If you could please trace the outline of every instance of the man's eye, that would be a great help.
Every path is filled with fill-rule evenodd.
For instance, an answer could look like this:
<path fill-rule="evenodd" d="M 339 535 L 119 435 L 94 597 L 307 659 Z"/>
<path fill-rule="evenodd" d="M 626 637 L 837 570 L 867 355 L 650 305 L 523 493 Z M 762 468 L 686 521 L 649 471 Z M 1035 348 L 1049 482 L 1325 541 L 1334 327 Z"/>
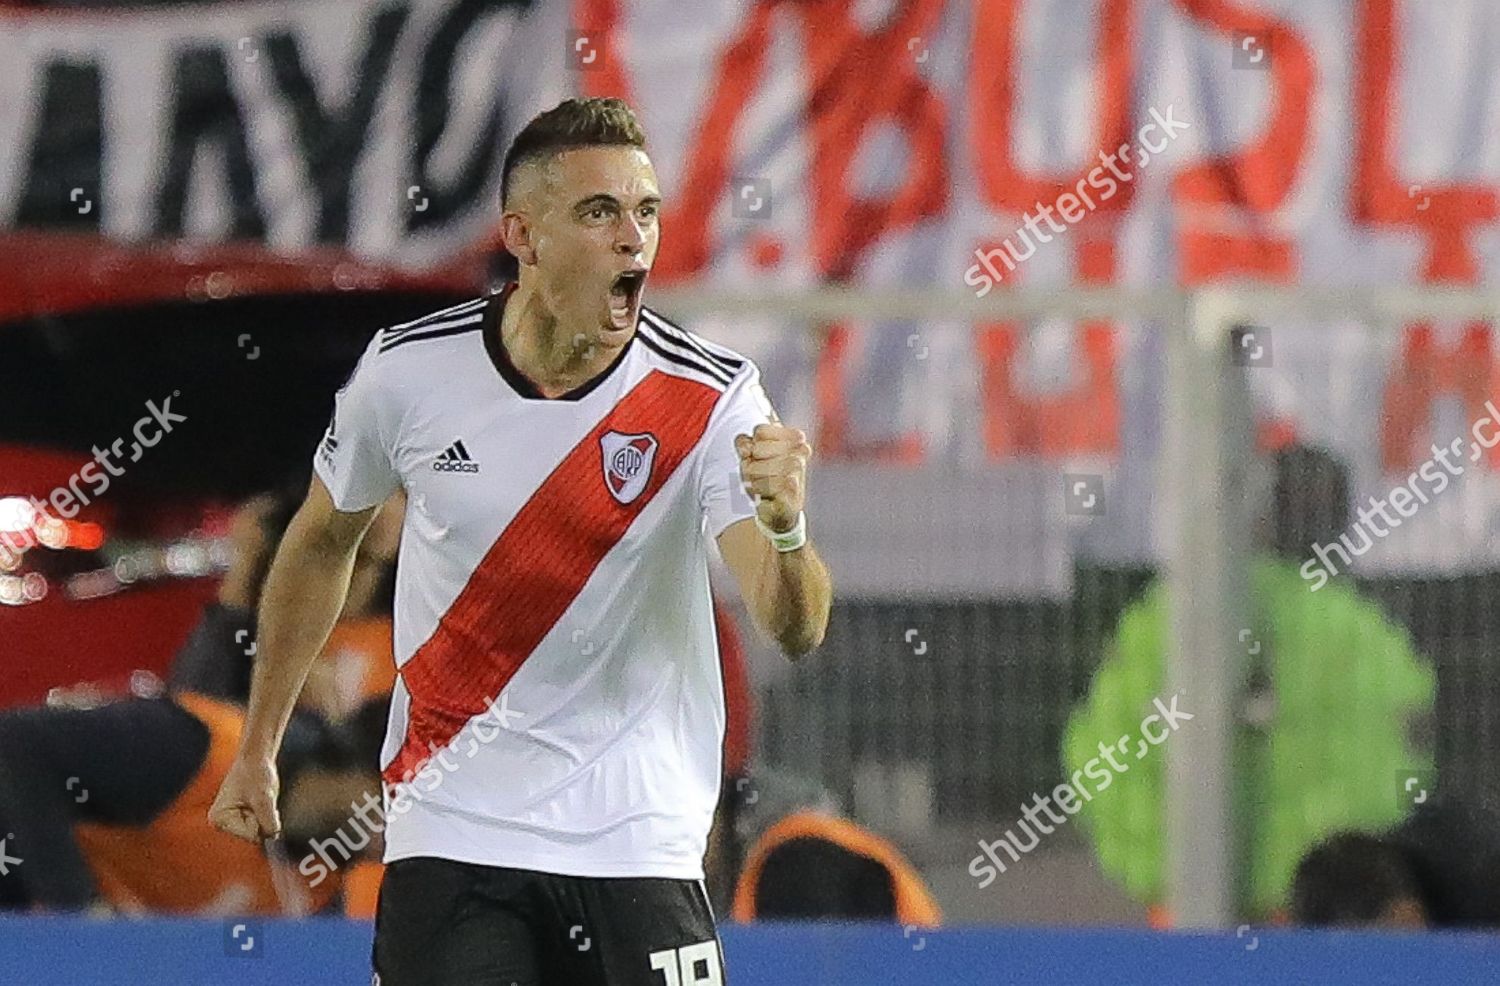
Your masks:
<path fill-rule="evenodd" d="M 654 205 L 647 205 L 641 207 L 638 211 L 643 216 L 649 218 L 655 218 L 658 212 L 658 207 Z"/>

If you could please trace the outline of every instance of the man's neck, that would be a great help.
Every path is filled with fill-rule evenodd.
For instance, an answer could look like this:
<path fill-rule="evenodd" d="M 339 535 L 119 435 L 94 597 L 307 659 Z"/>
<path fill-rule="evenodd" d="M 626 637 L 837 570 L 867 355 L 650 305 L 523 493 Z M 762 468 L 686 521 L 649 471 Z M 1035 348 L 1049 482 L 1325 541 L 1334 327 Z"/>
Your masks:
<path fill-rule="evenodd" d="M 615 348 L 607 349 L 591 341 L 592 334 L 567 330 L 543 305 L 539 294 L 518 283 L 506 300 L 499 329 L 501 342 L 509 361 L 544 397 L 555 398 L 583 386 L 608 368 L 620 351 Z"/>

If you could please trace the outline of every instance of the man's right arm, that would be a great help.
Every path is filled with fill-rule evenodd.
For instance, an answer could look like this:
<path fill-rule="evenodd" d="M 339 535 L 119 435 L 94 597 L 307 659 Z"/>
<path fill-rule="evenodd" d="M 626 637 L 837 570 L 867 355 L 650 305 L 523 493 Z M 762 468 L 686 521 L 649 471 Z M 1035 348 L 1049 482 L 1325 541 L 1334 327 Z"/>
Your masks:
<path fill-rule="evenodd" d="M 323 481 L 315 476 L 305 502 L 294 516 L 278 548 L 261 595 L 255 665 L 247 714 L 239 751 L 210 811 L 210 821 L 222 830 L 254 842 L 279 835 L 280 822 L 276 804 L 279 784 L 275 761 L 290 716 L 312 664 L 322 650 L 344 604 L 357 548 L 377 513 L 379 505 L 353 513 L 338 512 Z"/>

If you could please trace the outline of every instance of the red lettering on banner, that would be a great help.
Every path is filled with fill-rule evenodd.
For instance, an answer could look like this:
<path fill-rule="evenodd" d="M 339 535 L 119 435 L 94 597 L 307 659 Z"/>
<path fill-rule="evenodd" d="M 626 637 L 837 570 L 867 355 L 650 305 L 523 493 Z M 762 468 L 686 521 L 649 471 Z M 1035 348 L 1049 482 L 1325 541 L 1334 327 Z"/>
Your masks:
<path fill-rule="evenodd" d="M 1186 15 L 1237 44 L 1248 44 L 1267 60 L 1262 74 L 1270 86 L 1271 106 L 1261 135 L 1240 150 L 1183 169 L 1174 180 L 1174 199 L 1186 215 L 1178 241 L 1180 281 L 1188 287 L 1247 275 L 1271 283 L 1293 283 L 1299 260 L 1293 240 L 1268 230 L 1269 220 L 1291 193 L 1306 159 L 1316 76 L 1315 64 L 1305 39 L 1283 22 L 1226 0 L 1174 0 Z M 1256 422 L 1257 446 L 1267 451 L 1295 442 L 1298 424 L 1290 418 L 1272 417 Z M 1227 212 L 1240 228 L 1219 229 Z M 1216 224 L 1215 229 L 1198 226 L 1200 219 Z"/>
<path fill-rule="evenodd" d="M 912 43 L 931 36 L 942 10 L 942 0 L 910 0 L 880 31 L 861 35 L 852 18 L 852 0 L 788 6 L 803 18 L 809 96 L 803 115 L 810 129 L 812 160 L 807 196 L 813 219 L 811 254 L 823 280 L 845 280 L 853 275 L 865 251 L 891 232 L 943 214 L 948 202 L 950 180 L 944 155 L 945 115 L 943 104 L 916 68 L 920 54 Z M 661 284 L 706 270 L 711 256 L 710 218 L 721 205 L 731 178 L 733 138 L 740 119 L 763 75 L 772 3 L 757 3 L 749 10 L 738 36 L 725 49 L 701 124 L 689 147 L 682 180 L 664 209 L 662 224 L 667 231 L 652 276 Z M 850 441 L 843 383 L 846 326 L 829 326 L 819 364 L 817 394 L 820 428 L 817 441 L 826 454 L 909 458 L 921 450 L 916 435 L 862 449 Z M 891 194 L 877 199 L 856 194 L 852 187 L 854 161 L 877 126 L 889 123 L 905 136 L 909 153 L 905 179 Z M 605 39 L 612 52 L 619 0 L 578 0 L 574 18 Z M 617 95 L 630 101 L 629 81 L 624 71 L 582 71 L 582 83 L 588 95 Z M 763 240 L 756 240 L 752 257 L 760 262 L 775 254 Z"/>
<path fill-rule="evenodd" d="M 942 102 L 916 68 L 922 53 L 914 49 L 931 36 L 943 9 L 943 0 L 907 0 L 880 30 L 862 35 L 852 17 L 853 1 L 790 4 L 802 19 L 807 52 L 810 93 L 807 109 L 812 141 L 811 186 L 807 195 L 814 219 L 813 256 L 822 275 L 835 282 L 852 276 L 864 252 L 891 231 L 915 225 L 919 220 L 942 216 L 948 203 L 950 180 L 944 152 L 946 116 Z M 879 199 L 856 195 L 851 186 L 854 162 L 879 124 L 892 124 L 907 140 L 905 181 L 892 193 Z"/>
<path fill-rule="evenodd" d="M 1019 0 L 982 0 L 975 15 L 971 47 L 972 76 L 970 86 L 971 141 L 982 198 L 1000 212 L 1027 213 L 1039 203 L 1055 207 L 1061 194 L 1074 192 L 1091 173 L 1110 174 L 1101 161 L 1091 156 L 1074 176 L 1038 176 L 1025 172 L 1013 156 L 1017 80 L 1021 77 L 1017 55 Z M 1132 28 L 1133 0 L 1104 0 L 1096 49 L 1099 68 L 1093 90 L 1099 94 L 1094 123 L 1095 145 L 1100 153 L 1112 153 L 1130 139 L 1129 98 L 1134 71 L 1132 55 L 1136 45 Z M 1134 198 L 1135 184 L 1111 181 L 1119 186 L 1118 194 L 1099 199 L 1096 212 L 1103 213 L 1125 212 Z"/>
<path fill-rule="evenodd" d="M 1497 377 L 1489 327 L 1481 323 L 1470 324 L 1451 348 L 1444 350 L 1430 321 L 1407 326 L 1401 351 L 1394 363 L 1386 385 L 1382 412 L 1381 461 L 1387 473 L 1406 474 L 1430 457 L 1430 424 L 1433 402 L 1446 394 L 1459 396 L 1468 422 L 1488 415 L 1484 403 L 1496 393 Z M 1500 465 L 1500 446 L 1483 452 L 1492 470 Z"/>
<path fill-rule="evenodd" d="M 617 28 L 621 17 L 618 0 L 577 0 L 574 10 L 574 20 L 577 36 L 574 40 L 575 51 L 569 53 L 569 65 L 579 73 L 580 90 L 584 96 L 596 97 L 609 96 L 620 98 L 635 107 L 617 38 Z"/>
<path fill-rule="evenodd" d="M 944 214 L 950 183 L 944 155 L 945 115 L 941 101 L 917 71 L 911 42 L 930 35 L 941 13 L 942 0 L 912 0 L 879 31 L 860 35 L 851 17 L 852 2 L 786 5 L 803 18 L 809 95 L 804 114 L 812 140 L 812 164 L 807 196 L 813 218 L 811 253 L 823 278 L 837 281 L 851 276 L 865 250 L 892 231 Z M 731 178 L 733 136 L 762 79 L 769 38 L 768 22 L 776 3 L 757 3 L 748 10 L 738 36 L 725 47 L 699 129 L 689 145 L 682 179 L 664 209 L 662 225 L 672 233 L 664 239 L 652 276 L 663 284 L 705 270 L 711 256 L 710 219 L 723 202 Z M 906 137 L 909 154 L 905 181 L 889 196 L 878 199 L 856 195 L 850 187 L 854 160 L 877 125 L 890 122 Z M 619 0 L 577 0 L 574 19 L 598 39 L 604 65 L 579 72 L 587 95 L 615 95 L 632 102 L 628 77 L 614 52 Z"/>
<path fill-rule="evenodd" d="M 1354 217 L 1363 223 L 1418 233 L 1427 243 L 1420 279 L 1424 283 L 1476 284 L 1480 277 L 1478 261 L 1470 241 L 1476 226 L 1493 222 L 1500 214 L 1495 187 L 1474 183 L 1415 185 L 1401 178 L 1392 157 L 1398 120 L 1395 81 L 1399 44 L 1394 0 L 1361 0 L 1357 6 L 1355 115 L 1356 135 L 1351 207 Z M 1483 413 L 1482 402 L 1492 393 L 1496 375 L 1489 327 L 1483 322 L 1470 322 L 1456 346 L 1446 354 L 1439 350 L 1432 321 L 1406 326 L 1400 355 L 1386 384 L 1382 413 L 1382 465 L 1390 473 L 1405 473 L 1429 456 L 1428 430 L 1434 400 L 1447 393 L 1459 393 L 1471 421 Z M 1485 453 L 1491 469 L 1500 467 L 1499 449 Z"/>
<path fill-rule="evenodd" d="M 847 356 L 855 336 L 848 323 L 836 322 L 826 326 L 814 374 L 814 396 L 816 408 L 816 441 L 820 456 L 831 459 L 892 461 L 910 464 L 920 462 L 926 453 L 920 434 L 914 431 L 889 439 L 874 441 L 857 441 L 851 432 L 845 381 Z"/>
<path fill-rule="evenodd" d="M 1265 77 L 1270 81 L 1272 99 L 1268 121 L 1260 137 L 1239 151 L 1184 169 L 1174 181 L 1174 197 L 1180 205 L 1210 209 L 1228 208 L 1245 211 L 1255 227 L 1279 208 L 1292 190 L 1306 156 L 1316 69 L 1306 41 L 1282 21 L 1238 6 L 1228 0 L 1174 0 L 1187 16 L 1232 39 L 1249 39 L 1266 53 Z M 1182 283 L 1194 286 L 1229 276 L 1248 274 L 1276 282 L 1290 282 L 1296 275 L 1297 259 L 1293 241 L 1259 228 L 1246 232 L 1208 231 L 1186 228 L 1179 242 Z"/>
<path fill-rule="evenodd" d="M 1435 325 L 1430 319 L 1404 326 L 1402 344 L 1386 382 L 1382 403 L 1380 444 L 1382 465 L 1387 473 L 1407 473 L 1430 456 L 1429 428 L 1436 399 L 1453 393 L 1460 397 L 1469 422 L 1485 415 L 1484 401 L 1496 393 L 1497 369 L 1493 356 L 1491 326 L 1479 320 L 1467 323 L 1458 342 L 1446 353 L 1440 350 Z M 1500 446 L 1486 451 L 1483 456 L 1491 469 L 1500 468 Z"/>
<path fill-rule="evenodd" d="M 798 5 L 809 62 L 808 122 L 811 128 L 812 160 L 808 198 L 813 217 L 812 257 L 822 278 L 839 282 L 853 277 L 866 250 L 893 231 L 913 226 L 922 219 L 942 216 L 948 202 L 950 179 L 944 155 L 945 107 L 915 67 L 942 11 L 942 0 L 910 0 L 878 31 L 862 35 L 852 17 L 852 2 Z M 844 363 L 851 342 L 848 324 L 828 325 L 816 373 L 817 430 L 819 446 L 830 456 L 916 462 L 924 456 L 920 436 L 913 431 L 886 441 L 857 443 L 850 434 Z M 857 194 L 852 186 L 856 159 L 880 124 L 890 124 L 906 139 L 907 155 L 904 182 L 881 199 Z"/>
<path fill-rule="evenodd" d="M 982 198 L 1000 212 L 1017 214 L 1040 213 L 1039 205 L 1057 209 L 1059 197 L 1069 193 L 1090 203 L 1092 209 L 1069 230 L 1076 242 L 1078 276 L 1081 283 L 1102 285 L 1114 282 L 1117 215 L 1127 211 L 1135 195 L 1135 183 L 1116 180 L 1102 158 L 1090 156 L 1073 175 L 1039 175 L 1024 170 L 1013 154 L 1017 80 L 1021 78 L 1017 56 L 1019 0 L 984 0 L 976 13 L 972 42 L 971 120 L 975 121 L 971 139 Z M 999 459 L 1028 455 L 1062 458 L 1083 454 L 1116 454 L 1119 449 L 1120 404 L 1116 374 L 1116 330 L 1110 322 L 1096 319 L 1078 327 L 1083 381 L 1065 393 L 1042 397 L 1025 396 L 1015 378 L 1022 327 L 1009 321 L 979 325 L 975 343 L 980 362 L 984 444 L 989 457 Z M 1097 154 L 1114 154 L 1131 139 L 1129 96 L 1134 72 L 1132 54 L 1135 50 L 1132 0 L 1104 0 L 1099 25 L 1094 133 Z M 1114 187 L 1107 196 L 1092 193 L 1102 188 L 1090 176 Z M 981 254 L 1000 247 L 988 242 L 980 247 Z"/>
<path fill-rule="evenodd" d="M 1356 48 L 1352 55 L 1356 73 L 1355 109 L 1356 131 L 1352 205 L 1355 218 L 1364 222 L 1417 232 L 1426 239 L 1428 249 L 1423 272 L 1424 283 L 1476 283 L 1480 272 L 1470 240 L 1474 227 L 1492 222 L 1500 215 L 1495 188 L 1487 185 L 1455 183 L 1414 187 L 1399 177 L 1391 158 L 1398 118 L 1394 89 L 1399 40 L 1395 30 L 1395 0 L 1358 0 Z"/>
<path fill-rule="evenodd" d="M 1106 320 L 1089 320 L 1079 326 L 1079 340 L 1083 361 L 1083 378 L 1077 386 L 1061 394 L 1039 397 L 1024 395 L 1016 382 L 1017 360 L 1023 329 L 1013 322 L 988 323 L 980 327 L 975 340 L 981 368 L 980 386 L 984 412 L 983 436 L 987 455 L 993 459 L 1033 456 L 1059 459 L 1092 454 L 1114 456 L 1119 450 L 1121 413 L 1117 374 L 1116 328 Z M 1083 241 L 1079 253 L 1079 280 L 1087 284 L 1109 284 L 1115 280 L 1115 254 L 1112 240 Z"/>
<path fill-rule="evenodd" d="M 1085 378 L 1077 387 L 1060 395 L 1029 398 L 1020 394 L 1014 384 L 1016 351 L 1020 342 L 1015 325 L 1001 323 L 981 330 L 978 345 L 983 364 L 982 384 L 986 410 L 984 433 L 986 452 L 995 459 L 1032 455 L 1060 459 L 1082 454 L 1116 454 L 1119 443 L 1119 406 L 1115 376 L 1116 358 L 1115 333 L 1111 324 L 1095 322 L 1082 325 L 1080 332 Z"/>

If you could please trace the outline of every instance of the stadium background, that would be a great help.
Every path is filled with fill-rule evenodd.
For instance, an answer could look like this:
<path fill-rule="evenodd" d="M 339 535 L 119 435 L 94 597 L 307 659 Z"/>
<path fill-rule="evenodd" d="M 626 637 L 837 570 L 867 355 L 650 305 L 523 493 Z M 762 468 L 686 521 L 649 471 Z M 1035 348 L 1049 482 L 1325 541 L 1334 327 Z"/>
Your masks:
<path fill-rule="evenodd" d="M 922 872 L 951 923 L 1143 924 L 1148 910 L 1103 873 L 1079 824 L 1067 826 L 984 890 L 967 871 L 976 843 L 1010 827 L 1026 800 L 1066 779 L 1060 753 L 1066 725 L 1110 648 L 1120 614 L 1174 560 L 1232 574 L 1250 564 L 1244 501 L 1267 496 L 1266 453 L 1301 442 L 1342 458 L 1358 499 L 1389 490 L 1426 459 L 1429 444 L 1465 434 L 1497 390 L 1486 290 L 1497 262 L 1499 8 L 1486 1 L 1029 0 L 739 3 L 306 0 L 298 3 L 18 4 L 0 13 L 0 391 L 10 398 L 0 426 L 0 494 L 43 495 L 76 469 L 88 444 L 126 432 L 145 400 L 178 390 L 190 421 L 81 515 L 124 544 L 213 530 L 230 502 L 312 453 L 336 385 L 373 328 L 472 294 L 490 275 L 500 154 L 527 117 L 568 94 L 624 95 L 641 115 L 668 204 L 647 302 L 758 360 L 782 417 L 809 427 L 818 451 L 813 521 L 840 590 L 827 647 L 799 669 L 752 645 L 757 770 L 814 779 L 858 822 L 895 840 Z M 1488 803 L 1496 787 L 1496 465 L 1494 451 L 1353 566 L 1354 583 L 1407 632 L 1438 683 L 1427 762 L 1379 764 L 1397 806 L 1411 772 Z M 168 578 L 82 601 L 19 570 L 4 577 L 5 701 L 38 702 L 53 688 L 159 670 L 212 590 L 212 578 Z M 1164 116 L 1185 125 L 1126 183 L 981 295 L 976 255 L 1017 239 L 1027 214 L 1074 188 L 1107 153 Z M 1205 289 L 1280 288 L 1301 307 L 1248 306 L 1265 357 L 1249 362 L 1176 345 L 1205 323 Z M 1215 596 L 1212 646 L 1227 654 L 1256 623 Z M 1213 745 L 1182 741 L 1204 778 L 1224 774 Z M 1189 503 L 1208 509 L 1212 544 L 1183 545 L 1195 522 Z M 1326 716 L 1358 718 L 1355 690 Z M 1083 505 L 1071 491 L 1080 476 L 1098 499 Z M 1180 467 L 1219 463 L 1212 478 Z"/>

